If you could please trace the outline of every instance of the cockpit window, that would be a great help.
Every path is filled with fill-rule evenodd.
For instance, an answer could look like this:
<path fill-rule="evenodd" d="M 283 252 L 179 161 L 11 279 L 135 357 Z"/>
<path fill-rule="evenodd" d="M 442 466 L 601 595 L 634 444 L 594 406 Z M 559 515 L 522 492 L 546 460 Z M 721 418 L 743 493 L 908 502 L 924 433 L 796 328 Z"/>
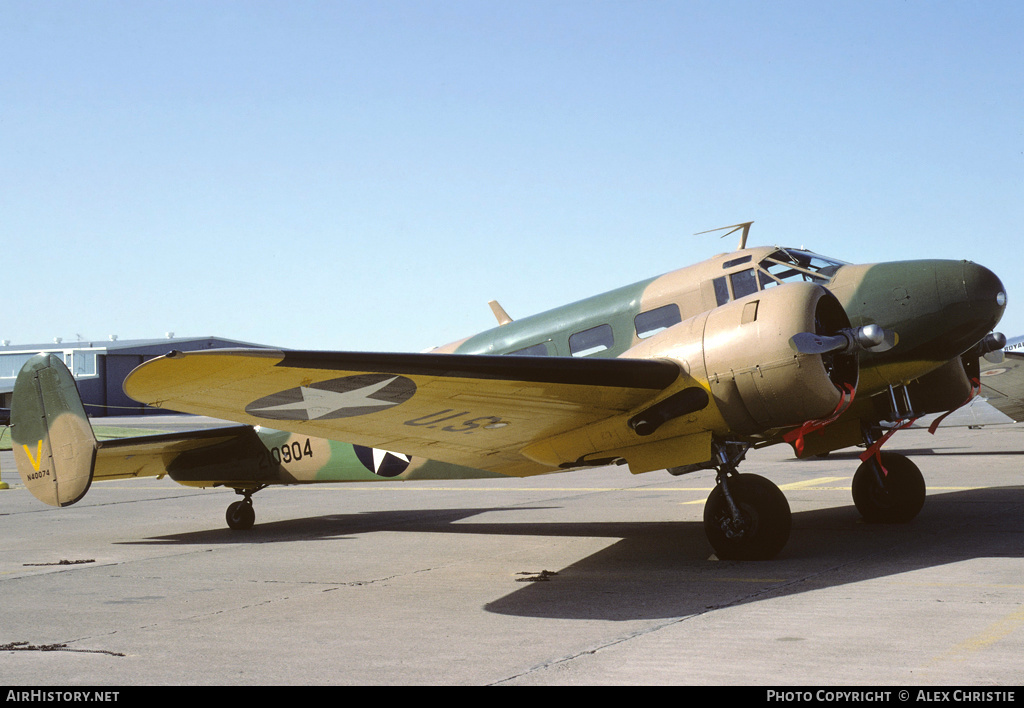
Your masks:
<path fill-rule="evenodd" d="M 758 287 L 753 269 L 747 269 L 730 275 L 730 280 L 734 298 L 737 299 L 758 291 Z"/>
<path fill-rule="evenodd" d="M 779 249 L 761 261 L 759 267 L 765 272 L 776 282 L 809 281 L 819 283 L 824 283 L 830 280 L 837 270 L 846 263 L 810 252 L 796 249 Z M 761 274 L 762 288 L 769 287 L 763 274 Z"/>
<path fill-rule="evenodd" d="M 800 249 L 779 248 L 760 261 L 756 269 L 750 268 L 738 271 L 713 279 L 712 284 L 717 305 L 721 306 L 732 300 L 785 283 L 803 281 L 825 284 L 831 279 L 839 268 L 847 264 L 842 261 L 825 257 Z M 724 262 L 723 267 L 734 267 L 750 261 L 750 257 L 746 256 Z"/>

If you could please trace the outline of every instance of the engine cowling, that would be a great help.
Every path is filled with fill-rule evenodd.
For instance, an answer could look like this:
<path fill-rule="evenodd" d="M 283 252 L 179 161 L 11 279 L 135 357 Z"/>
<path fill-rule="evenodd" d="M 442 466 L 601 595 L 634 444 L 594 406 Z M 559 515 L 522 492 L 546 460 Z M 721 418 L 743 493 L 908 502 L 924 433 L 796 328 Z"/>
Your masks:
<path fill-rule="evenodd" d="M 642 342 L 623 356 L 630 357 L 660 357 L 675 360 L 690 376 L 709 383 L 709 392 L 727 427 L 716 434 L 756 434 L 769 429 L 789 427 L 829 416 L 837 409 L 846 391 L 855 389 L 858 378 L 857 354 L 839 351 L 816 354 L 799 354 L 790 346 L 790 337 L 803 331 L 828 336 L 850 327 L 849 319 L 838 300 L 826 289 L 810 283 L 789 283 L 753 294 L 686 320 Z"/>

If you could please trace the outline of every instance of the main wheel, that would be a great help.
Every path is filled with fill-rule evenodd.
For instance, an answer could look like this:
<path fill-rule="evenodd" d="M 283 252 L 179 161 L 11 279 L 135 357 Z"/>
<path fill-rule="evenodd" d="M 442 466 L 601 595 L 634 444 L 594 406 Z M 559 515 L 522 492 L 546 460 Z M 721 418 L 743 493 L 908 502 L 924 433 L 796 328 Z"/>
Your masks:
<path fill-rule="evenodd" d="M 925 502 L 926 490 L 924 479 L 918 467 L 906 456 L 896 453 L 881 452 L 882 464 L 886 471 L 881 485 L 879 481 L 880 471 L 876 471 L 876 460 L 872 457 L 858 467 L 852 482 L 852 495 L 856 507 L 866 521 L 885 523 L 906 523 L 917 516 Z"/>
<path fill-rule="evenodd" d="M 751 474 L 739 474 L 728 479 L 730 494 L 738 509 L 740 518 L 734 520 L 720 483 L 709 496 L 704 511 L 705 532 L 719 559 L 740 560 L 767 560 L 777 555 L 788 541 L 791 529 L 791 511 L 784 494 L 775 484 L 763 477 Z"/>
<path fill-rule="evenodd" d="M 251 500 L 247 500 L 237 501 L 229 505 L 226 514 L 227 525 L 234 530 L 247 530 L 253 527 L 255 520 L 255 512 L 253 508 Z"/>

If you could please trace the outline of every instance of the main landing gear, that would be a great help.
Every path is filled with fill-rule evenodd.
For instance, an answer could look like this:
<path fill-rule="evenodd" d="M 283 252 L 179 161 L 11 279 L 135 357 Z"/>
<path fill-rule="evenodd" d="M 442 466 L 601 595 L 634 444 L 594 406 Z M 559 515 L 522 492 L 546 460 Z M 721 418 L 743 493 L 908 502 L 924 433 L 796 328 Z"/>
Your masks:
<path fill-rule="evenodd" d="M 235 492 L 244 497 L 242 500 L 231 503 L 226 512 L 226 521 L 228 526 L 234 530 L 248 530 L 253 527 L 255 520 L 255 513 L 252 501 L 252 495 L 264 488 L 266 485 L 250 489 L 235 488 Z"/>
<path fill-rule="evenodd" d="M 855 505 L 865 521 L 876 523 L 905 523 L 915 518 L 923 507 L 926 495 L 925 481 L 918 467 L 907 457 L 898 453 L 880 451 L 880 447 L 891 435 L 906 425 L 900 423 L 883 434 L 883 429 L 878 425 L 865 422 L 862 426 L 862 434 L 868 453 L 854 475 L 852 486 L 852 494 Z M 904 422 L 910 422 L 914 416 L 908 412 Z M 909 400 L 905 409 L 910 410 Z"/>
<path fill-rule="evenodd" d="M 669 471 L 681 474 L 699 469 L 712 467 L 717 470 L 717 485 L 707 499 L 704 512 L 705 532 L 719 559 L 742 560 L 767 560 L 778 554 L 788 541 L 791 529 L 791 512 L 785 496 L 775 484 L 764 478 L 753 474 L 739 474 L 736 468 L 750 446 L 744 443 L 714 441 L 713 460 L 709 463 Z M 923 507 L 926 495 L 925 481 L 918 467 L 907 457 L 898 453 L 879 451 L 879 447 L 898 427 L 891 429 L 884 437 L 878 425 L 864 428 L 864 439 L 870 454 L 858 468 L 851 483 L 854 504 L 866 522 L 878 523 L 905 523 L 915 518 Z"/>
<path fill-rule="evenodd" d="M 718 557 L 724 560 L 768 560 L 778 554 L 788 541 L 791 529 L 791 512 L 785 496 L 774 483 L 758 475 L 737 473 L 737 465 L 744 457 L 748 445 L 735 443 L 715 444 L 715 468 L 718 472 L 717 485 L 709 496 L 704 509 L 705 532 Z"/>
<path fill-rule="evenodd" d="M 882 452 L 870 457 L 858 467 L 852 481 L 852 494 L 855 505 L 865 521 L 880 523 L 905 523 L 916 517 L 924 505 L 926 493 L 925 481 L 918 467 L 907 456 L 890 452 Z"/>

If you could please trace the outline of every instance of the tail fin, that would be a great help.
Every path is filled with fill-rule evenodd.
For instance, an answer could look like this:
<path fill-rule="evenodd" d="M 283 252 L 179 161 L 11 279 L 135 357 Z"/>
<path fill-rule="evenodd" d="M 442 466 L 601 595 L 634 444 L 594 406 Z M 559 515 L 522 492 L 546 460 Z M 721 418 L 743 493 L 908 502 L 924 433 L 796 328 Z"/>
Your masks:
<path fill-rule="evenodd" d="M 78 501 L 86 494 L 92 481 L 97 445 L 74 380 L 61 358 L 52 354 L 37 354 L 25 364 L 18 375 L 12 397 L 11 410 L 12 449 L 21 479 L 35 497 L 52 506 L 68 506 Z"/>

